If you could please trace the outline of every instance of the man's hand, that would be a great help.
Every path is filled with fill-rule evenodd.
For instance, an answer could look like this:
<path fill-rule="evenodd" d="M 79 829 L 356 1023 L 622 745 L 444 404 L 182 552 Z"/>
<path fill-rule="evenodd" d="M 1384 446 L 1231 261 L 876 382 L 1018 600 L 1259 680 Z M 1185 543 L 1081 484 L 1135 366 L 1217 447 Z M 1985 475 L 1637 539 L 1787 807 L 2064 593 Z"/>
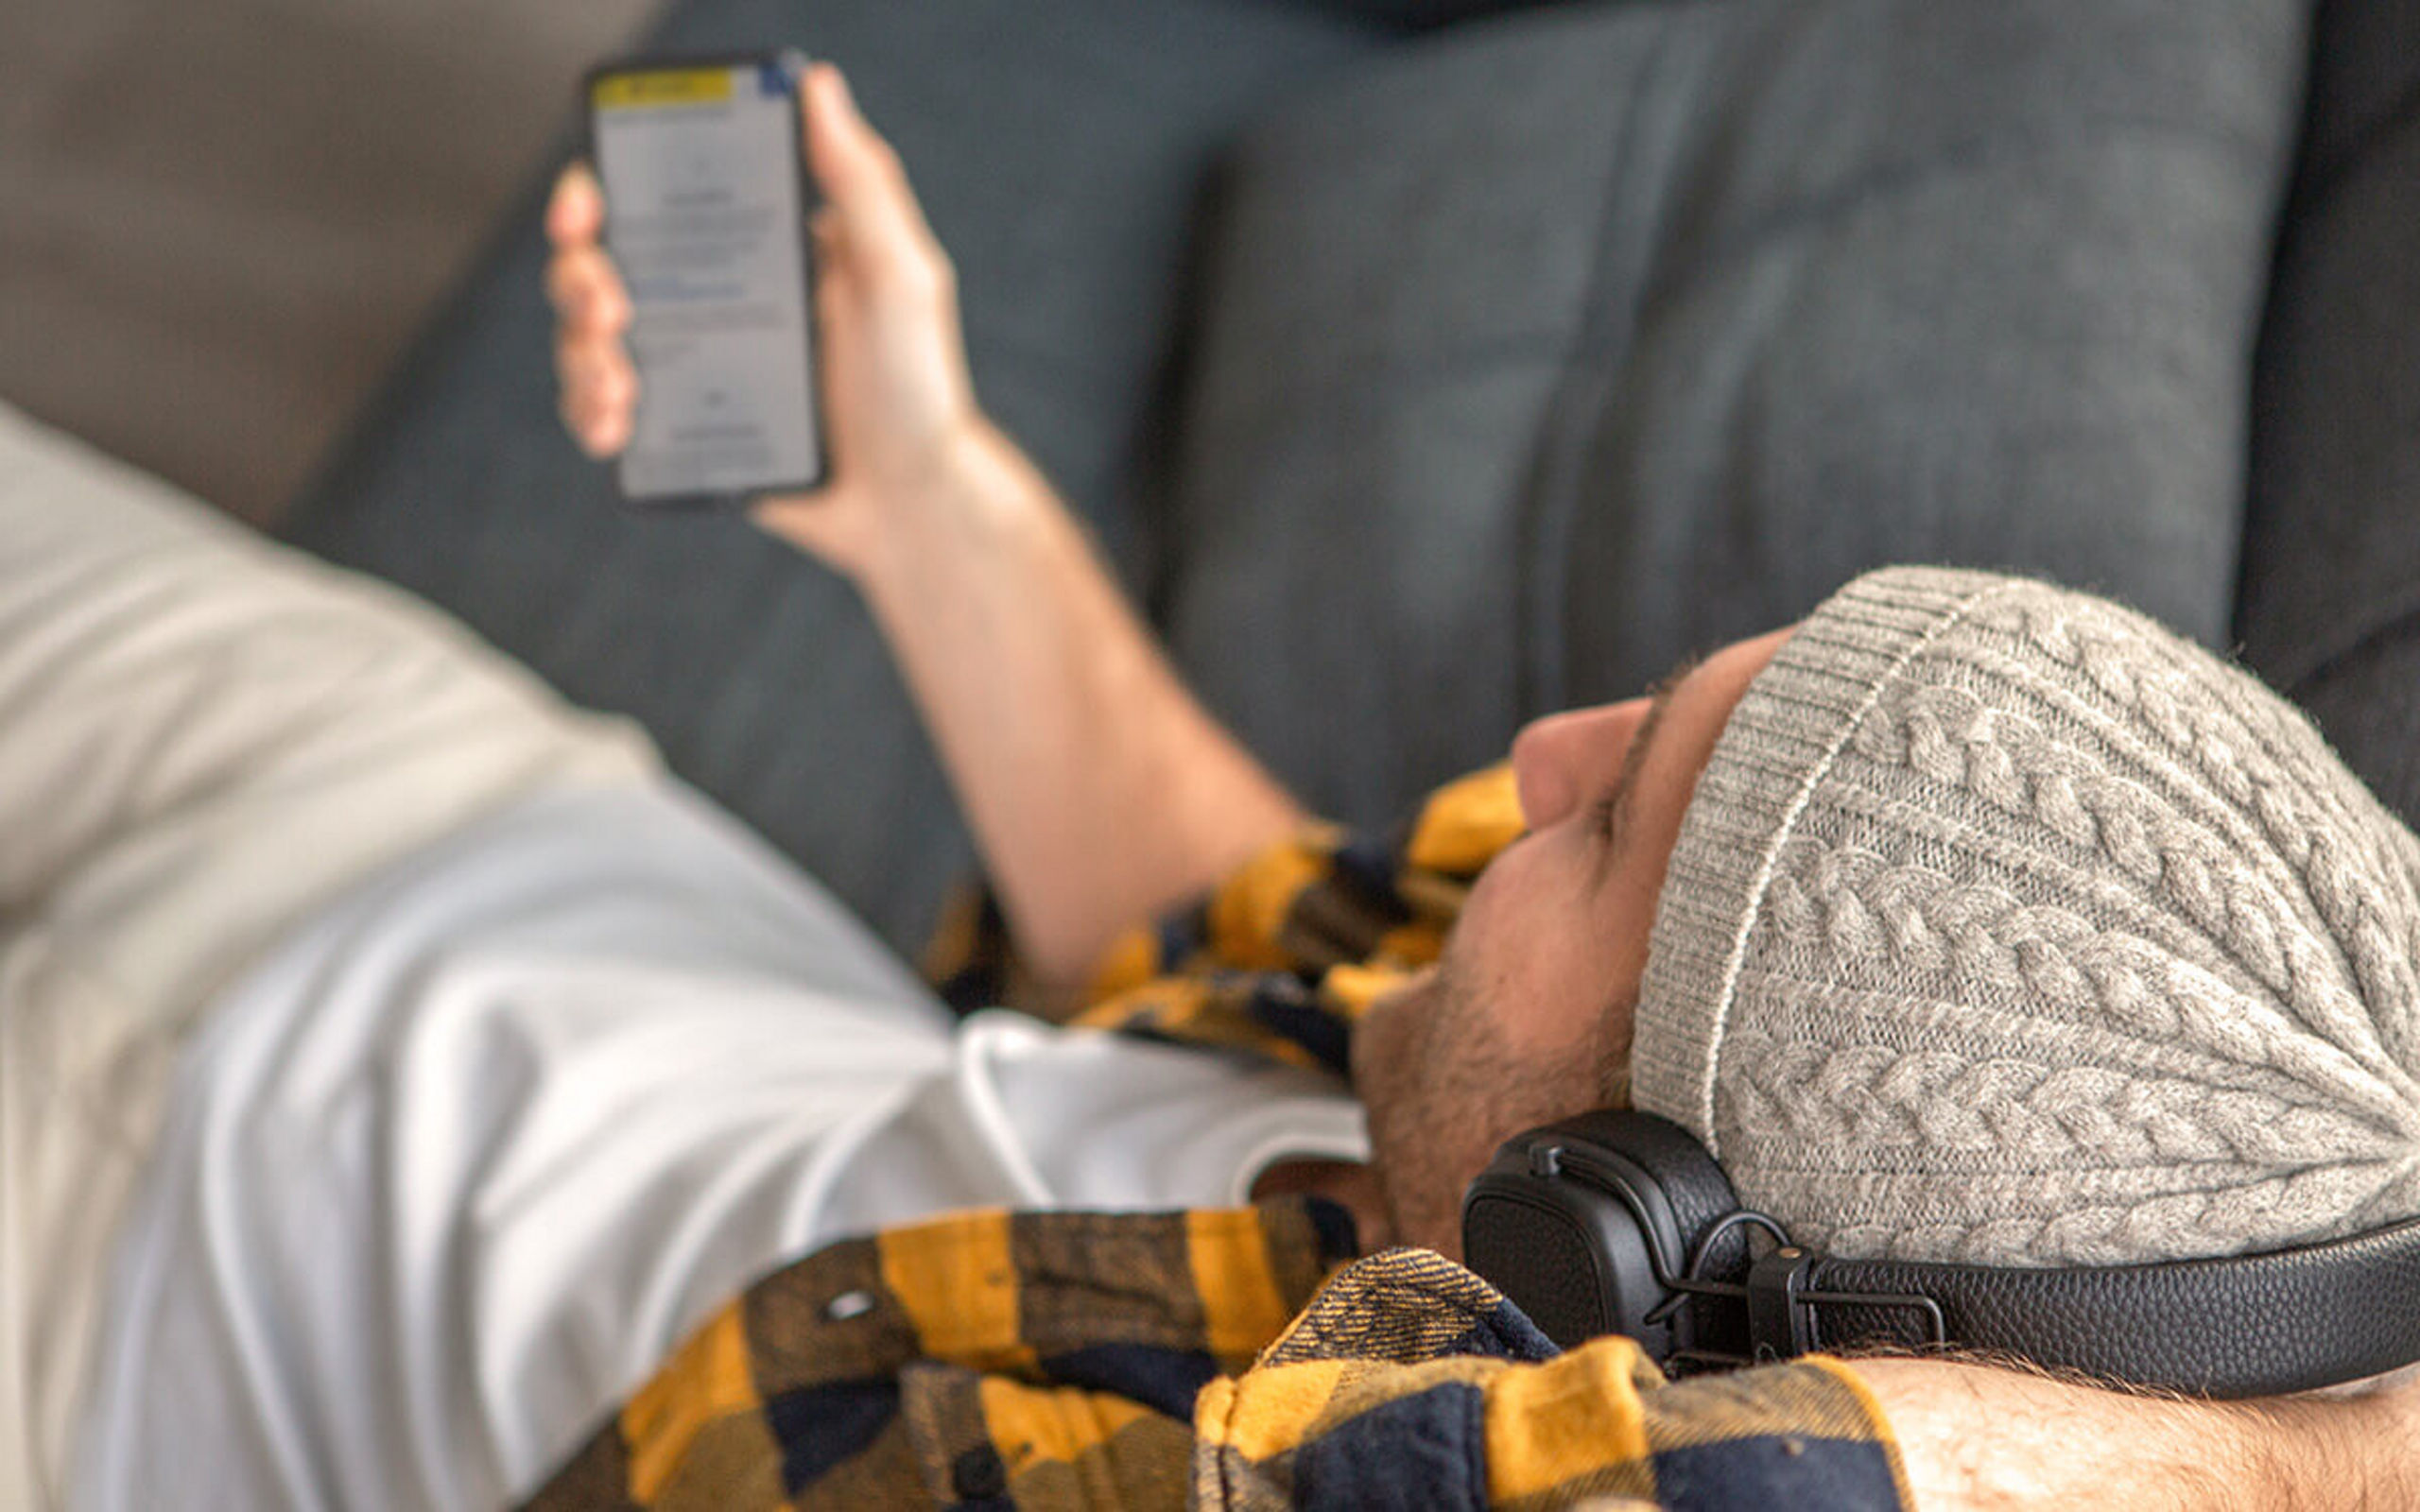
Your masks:
<path fill-rule="evenodd" d="M 1304 821 L 1295 801 L 1190 697 L 1041 473 L 979 411 L 967 372 L 953 269 L 925 218 L 896 154 L 860 117 L 837 69 L 817 64 L 804 82 L 803 112 L 808 160 L 829 203 L 815 218 L 821 369 L 833 480 L 813 494 L 759 501 L 753 518 L 852 578 L 884 633 L 949 770 L 1028 966 L 1046 983 L 1076 983 L 1117 930 L 1200 890 Z M 639 385 L 624 342 L 631 301 L 598 239 L 606 207 L 593 175 L 577 165 L 562 178 L 547 215 L 563 422 L 592 455 L 610 456 L 628 444 Z"/>
<path fill-rule="evenodd" d="M 2374 1392 L 2222 1401 L 2140 1397 L 2069 1384 L 2029 1373 L 1938 1361 L 1870 1359 L 1852 1362 L 1892 1424 L 1920 1512 L 1980 1512 L 2045 1506 L 2180 1512 L 2239 1507 L 2301 1512 L 2348 1507 L 2420 1508 L 2420 1374 L 2405 1371 Z"/>
<path fill-rule="evenodd" d="M 816 249 L 820 376 L 833 477 L 813 494 L 766 497 L 753 511 L 756 520 L 852 577 L 862 577 L 882 545 L 914 516 L 959 496 L 948 477 L 986 433 L 968 378 L 952 264 L 928 227 L 895 151 L 863 120 L 838 68 L 820 62 L 809 69 L 801 96 L 807 162 L 827 201 L 810 222 Z M 631 307 L 617 269 L 598 243 L 606 208 L 598 184 L 587 166 L 575 163 L 560 180 L 545 217 L 552 253 L 545 284 L 558 317 L 556 350 L 563 421 L 575 439 L 594 457 L 615 455 L 629 441 L 640 386 L 625 341 Z"/>

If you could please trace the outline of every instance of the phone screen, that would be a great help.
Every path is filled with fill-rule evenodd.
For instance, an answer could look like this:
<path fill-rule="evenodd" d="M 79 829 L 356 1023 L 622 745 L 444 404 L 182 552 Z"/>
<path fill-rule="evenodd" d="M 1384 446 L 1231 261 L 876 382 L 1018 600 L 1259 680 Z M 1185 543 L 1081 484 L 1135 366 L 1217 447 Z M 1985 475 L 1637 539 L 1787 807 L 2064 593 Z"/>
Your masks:
<path fill-rule="evenodd" d="M 785 60 L 610 71 L 591 80 L 595 147 L 608 205 L 607 240 L 633 301 L 630 341 L 641 386 L 631 439 L 619 463 L 623 491 L 633 499 L 733 494 L 815 483 L 821 472 L 803 209 L 796 63 Z"/>

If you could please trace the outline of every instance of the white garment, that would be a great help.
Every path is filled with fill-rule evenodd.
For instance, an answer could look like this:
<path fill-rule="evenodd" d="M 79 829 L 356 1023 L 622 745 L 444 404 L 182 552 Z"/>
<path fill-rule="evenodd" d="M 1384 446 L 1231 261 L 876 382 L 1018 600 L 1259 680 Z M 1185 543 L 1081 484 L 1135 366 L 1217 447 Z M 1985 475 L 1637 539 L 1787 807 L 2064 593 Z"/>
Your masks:
<path fill-rule="evenodd" d="M 1360 1109 L 1327 1078 L 987 1013 L 960 1028 L 836 902 L 706 803 L 666 784 L 540 797 L 390 869 L 327 909 L 221 1002 L 181 1062 L 163 1136 L 121 1235 L 77 1460 L 77 1507 L 489 1507 L 528 1493 L 711 1309 L 756 1276 L 837 1236 L 966 1205 L 1173 1207 L 1233 1204 L 1275 1158 L 1365 1159 Z"/>
<path fill-rule="evenodd" d="M 0 1512 L 60 1507 L 120 1214 L 143 1174 L 183 1042 L 225 992 L 328 899 L 468 821 L 567 783 L 635 783 L 657 766 L 646 739 L 627 721 L 581 713 L 443 614 L 395 589 L 284 550 L 176 490 L 0 404 Z"/>

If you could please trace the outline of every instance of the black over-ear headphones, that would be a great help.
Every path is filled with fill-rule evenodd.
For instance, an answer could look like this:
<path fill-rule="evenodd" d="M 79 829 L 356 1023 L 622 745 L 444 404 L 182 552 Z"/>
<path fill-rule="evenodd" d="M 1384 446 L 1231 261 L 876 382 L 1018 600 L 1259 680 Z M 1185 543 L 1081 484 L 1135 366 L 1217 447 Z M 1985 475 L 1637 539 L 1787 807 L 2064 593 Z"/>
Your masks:
<path fill-rule="evenodd" d="M 1741 1209 L 1720 1164 L 1680 1126 L 1646 1113 L 1608 1109 L 1532 1130 L 1506 1143 L 1466 1192 L 1462 1208 L 1464 1260 L 1564 1348 L 1607 1332 L 1631 1335 L 1660 1363 L 1677 1369 L 1757 1363 L 1823 1349 L 1946 1346 L 2011 1352 L 2043 1366 L 2206 1396 L 2236 1397 L 2290 1392 L 2375 1375 L 2420 1359 L 2420 1220 L 2305 1247 L 2235 1258 L 2106 1267 L 2021 1268 L 1829 1259 L 1794 1243 L 1773 1219 Z"/>

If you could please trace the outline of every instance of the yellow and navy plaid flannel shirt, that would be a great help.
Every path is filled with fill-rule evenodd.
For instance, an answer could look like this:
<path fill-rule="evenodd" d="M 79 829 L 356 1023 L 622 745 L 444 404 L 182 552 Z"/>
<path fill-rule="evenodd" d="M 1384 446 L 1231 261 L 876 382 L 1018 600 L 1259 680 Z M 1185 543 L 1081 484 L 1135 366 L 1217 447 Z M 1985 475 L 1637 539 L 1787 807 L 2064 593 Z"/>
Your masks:
<path fill-rule="evenodd" d="M 756 1282 L 707 1322 L 528 1504 L 535 1509 L 1088 1508 L 1464 1507 L 1898 1508 L 1913 1504 L 1880 1411 L 1852 1373 L 1824 1357 L 1670 1383 L 1630 1340 L 1611 1336 L 1562 1353 L 1488 1283 L 1434 1253 L 1402 1248 L 1357 1261 L 1350 1219 L 1320 1199 L 1289 1198 L 1245 1210 L 1158 1213 L 959 1212 L 829 1246 Z M 1521 829 L 1509 771 L 1499 767 L 1443 789 L 1392 843 L 1366 843 L 1321 827 L 1253 860 L 1198 907 L 1117 942 L 1080 1023 L 1343 1071 L 1351 1024 L 1376 995 L 1434 957 L 1473 878 Z M 960 937 L 958 994 L 999 995 L 997 932 L 971 922 Z"/>

